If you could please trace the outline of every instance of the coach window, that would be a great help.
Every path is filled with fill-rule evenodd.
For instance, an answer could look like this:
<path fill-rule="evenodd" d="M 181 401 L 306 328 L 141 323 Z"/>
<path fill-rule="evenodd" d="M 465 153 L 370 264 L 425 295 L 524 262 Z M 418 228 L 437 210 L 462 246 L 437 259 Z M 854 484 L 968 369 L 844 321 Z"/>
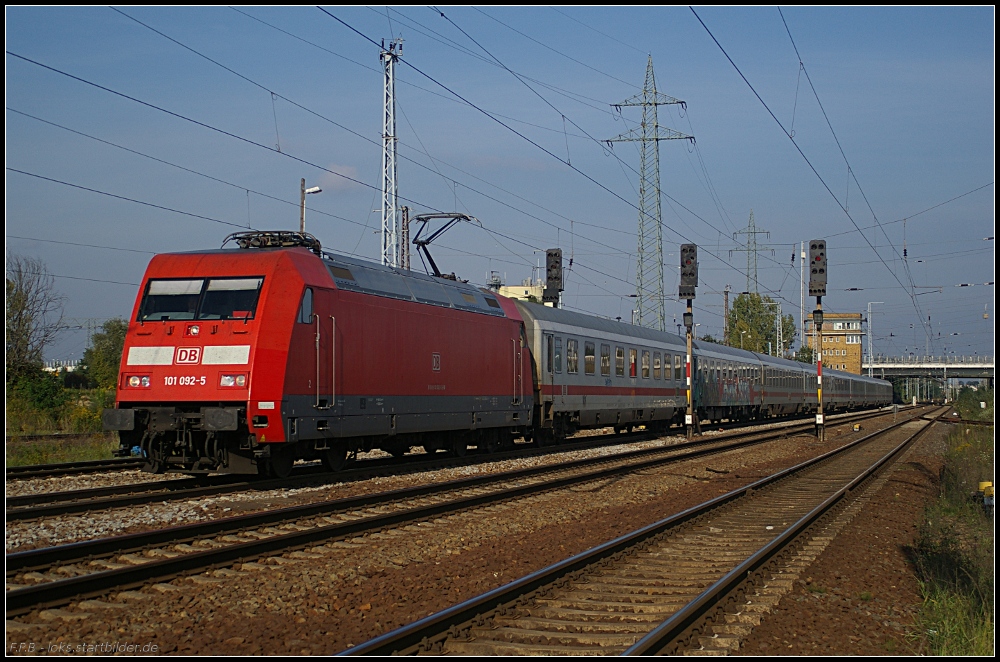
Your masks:
<path fill-rule="evenodd" d="M 611 376 L 611 364 L 610 345 L 602 344 L 601 347 L 601 376 Z"/>
<path fill-rule="evenodd" d="M 647 379 L 650 377 L 650 352 L 647 350 L 643 350 L 641 355 L 642 365 L 642 378 Z"/>
<path fill-rule="evenodd" d="M 573 374 L 578 373 L 578 341 L 574 339 L 568 339 L 566 345 L 566 357 L 567 373 Z"/>
<path fill-rule="evenodd" d="M 306 324 L 313 322 L 313 293 L 312 288 L 306 288 L 303 294 L 297 321 Z"/>
<path fill-rule="evenodd" d="M 661 356 L 659 352 L 654 352 L 653 357 L 653 378 L 657 380 L 661 379 Z"/>
<path fill-rule="evenodd" d="M 554 342 L 555 348 L 555 356 L 554 365 L 556 374 L 562 372 L 562 337 L 556 337 Z"/>
<path fill-rule="evenodd" d="M 682 357 L 679 355 L 674 355 L 674 381 L 680 381 L 684 378 L 682 364 Z"/>
<path fill-rule="evenodd" d="M 546 345 L 546 370 L 549 374 L 553 374 L 553 364 L 554 342 L 553 336 L 547 334 L 545 335 Z"/>
<path fill-rule="evenodd" d="M 595 375 L 595 344 L 592 342 L 585 342 L 585 373 L 588 375 Z"/>
<path fill-rule="evenodd" d="M 629 376 L 633 378 L 637 376 L 637 350 L 630 347 L 629 352 Z"/>

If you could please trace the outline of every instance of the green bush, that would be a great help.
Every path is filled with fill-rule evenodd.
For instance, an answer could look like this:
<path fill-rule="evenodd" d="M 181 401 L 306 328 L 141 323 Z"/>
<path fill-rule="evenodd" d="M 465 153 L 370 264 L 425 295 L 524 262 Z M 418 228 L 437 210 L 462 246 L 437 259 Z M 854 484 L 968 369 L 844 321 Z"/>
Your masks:
<path fill-rule="evenodd" d="M 964 420 L 975 420 L 994 421 L 994 389 L 988 389 L 982 388 L 974 390 L 968 387 L 962 387 L 957 396 L 954 405 Z M 981 406 L 982 401 L 986 403 L 985 409 Z"/>
<path fill-rule="evenodd" d="M 52 383 L 58 381 L 58 377 L 51 376 L 32 381 L 20 380 L 14 384 L 8 384 L 6 410 L 6 431 L 8 436 L 57 433 L 98 433 L 102 432 L 101 415 L 103 408 L 114 406 L 115 389 L 52 389 Z"/>
<path fill-rule="evenodd" d="M 979 481 L 992 481 L 993 463 L 993 440 L 991 431 L 961 428 L 950 436 L 942 477 L 940 497 L 927 508 L 914 551 L 924 599 L 921 615 L 921 624 L 932 653 L 944 655 L 993 655 L 994 578 L 993 527 L 992 514 L 985 511 L 977 493 Z"/>

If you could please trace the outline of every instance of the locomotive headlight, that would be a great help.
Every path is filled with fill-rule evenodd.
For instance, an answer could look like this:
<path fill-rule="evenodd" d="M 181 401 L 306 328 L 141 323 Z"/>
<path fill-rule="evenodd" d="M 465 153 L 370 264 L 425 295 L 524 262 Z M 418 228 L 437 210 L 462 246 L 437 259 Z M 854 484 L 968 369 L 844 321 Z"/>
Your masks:
<path fill-rule="evenodd" d="M 241 388 L 246 386 L 246 374 L 222 374 L 220 377 L 220 387 L 236 387 Z"/>
<path fill-rule="evenodd" d="M 130 375 L 127 379 L 127 385 L 131 388 L 148 388 L 151 384 L 149 375 Z"/>

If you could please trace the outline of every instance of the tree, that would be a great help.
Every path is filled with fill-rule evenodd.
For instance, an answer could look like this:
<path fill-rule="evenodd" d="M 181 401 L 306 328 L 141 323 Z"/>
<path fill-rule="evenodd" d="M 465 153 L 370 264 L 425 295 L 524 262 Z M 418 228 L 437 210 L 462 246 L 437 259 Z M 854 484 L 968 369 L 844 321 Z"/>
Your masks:
<path fill-rule="evenodd" d="M 793 358 L 797 361 L 809 364 L 815 363 L 815 353 L 812 347 L 804 346 L 799 349 Z"/>
<path fill-rule="evenodd" d="M 6 266 L 6 379 L 8 383 L 24 377 L 37 375 L 42 366 L 45 347 L 53 341 L 62 327 L 64 297 L 56 292 L 53 285 L 55 279 L 48 272 L 43 262 L 36 258 L 15 255 L 8 258 Z"/>
<path fill-rule="evenodd" d="M 81 364 L 81 369 L 91 383 L 100 388 L 112 388 L 116 386 L 128 324 L 124 319 L 114 318 L 105 322 L 102 327 L 102 331 L 94 334 L 92 338 L 90 347 L 85 350 Z"/>
<path fill-rule="evenodd" d="M 777 356 L 783 356 L 791 346 L 796 333 L 796 325 L 792 315 L 784 315 L 781 320 L 782 340 L 781 347 L 778 346 L 776 324 L 779 308 L 771 298 L 755 293 L 743 293 L 738 295 L 729 313 L 728 330 L 725 340 L 727 345 L 765 354 L 770 352 Z"/>
<path fill-rule="evenodd" d="M 710 334 L 704 334 L 700 339 L 700 340 L 711 343 L 720 344 L 720 341 L 716 339 Z"/>

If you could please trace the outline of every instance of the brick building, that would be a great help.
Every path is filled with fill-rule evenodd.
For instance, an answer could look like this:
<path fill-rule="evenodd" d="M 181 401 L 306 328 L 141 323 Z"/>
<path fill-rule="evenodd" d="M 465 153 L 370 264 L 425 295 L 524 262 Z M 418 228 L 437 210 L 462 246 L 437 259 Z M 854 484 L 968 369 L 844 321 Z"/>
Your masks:
<path fill-rule="evenodd" d="M 863 342 L 862 319 L 861 313 L 830 313 L 824 312 L 822 332 L 822 353 L 824 366 L 828 368 L 862 375 Z M 806 320 L 805 338 L 807 346 L 818 352 L 817 339 L 811 312 Z"/>

